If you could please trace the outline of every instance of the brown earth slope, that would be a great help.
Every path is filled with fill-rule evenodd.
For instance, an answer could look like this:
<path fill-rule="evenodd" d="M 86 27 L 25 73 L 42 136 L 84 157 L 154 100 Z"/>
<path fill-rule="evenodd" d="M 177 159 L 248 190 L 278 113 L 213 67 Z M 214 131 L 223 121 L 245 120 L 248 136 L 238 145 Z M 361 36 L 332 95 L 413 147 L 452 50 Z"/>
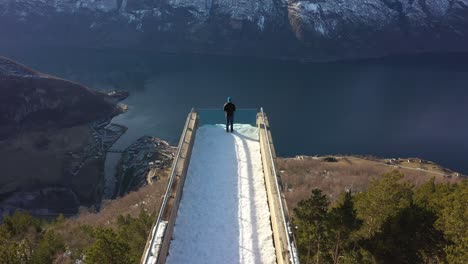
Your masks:
<path fill-rule="evenodd" d="M 103 187 L 103 171 L 105 152 L 98 132 L 99 128 L 93 123 L 103 123 L 124 110 L 117 103 L 121 98 L 90 89 L 79 84 L 48 75 L 40 73 L 6 58 L 0 57 L 0 215 L 17 210 L 29 210 L 33 215 L 52 216 L 62 213 L 67 215 L 77 213 L 79 205 L 92 205 L 100 200 Z"/>
<path fill-rule="evenodd" d="M 282 158 L 278 159 L 278 166 L 283 184 L 285 188 L 285 195 L 288 206 L 291 209 L 295 207 L 299 201 L 309 198 L 312 189 L 319 189 L 329 196 L 331 200 L 335 200 L 341 192 L 349 190 L 355 192 L 363 191 L 367 189 L 372 179 L 379 178 L 382 174 L 396 169 L 405 175 L 405 179 L 416 185 L 420 185 L 434 177 L 436 182 L 459 182 L 463 176 L 432 163 L 418 159 L 405 159 L 395 160 L 354 157 L 350 156 L 340 157 L 315 157 L 299 156 L 295 158 Z"/>

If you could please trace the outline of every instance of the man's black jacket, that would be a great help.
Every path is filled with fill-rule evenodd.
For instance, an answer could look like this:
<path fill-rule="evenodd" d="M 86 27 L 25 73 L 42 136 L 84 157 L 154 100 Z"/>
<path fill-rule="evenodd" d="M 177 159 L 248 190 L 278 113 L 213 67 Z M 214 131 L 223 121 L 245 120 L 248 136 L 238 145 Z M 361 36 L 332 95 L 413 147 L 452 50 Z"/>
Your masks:
<path fill-rule="evenodd" d="M 234 112 L 236 111 L 236 107 L 233 103 L 229 102 L 224 105 L 224 111 L 225 111 L 227 116 L 233 116 Z"/>

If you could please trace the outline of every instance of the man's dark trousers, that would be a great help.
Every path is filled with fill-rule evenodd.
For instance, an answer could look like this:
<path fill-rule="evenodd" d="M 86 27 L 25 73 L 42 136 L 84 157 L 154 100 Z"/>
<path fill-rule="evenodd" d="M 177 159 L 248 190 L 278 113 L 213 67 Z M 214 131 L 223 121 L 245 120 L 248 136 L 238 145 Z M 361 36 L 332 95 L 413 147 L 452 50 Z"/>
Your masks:
<path fill-rule="evenodd" d="M 230 127 L 230 131 L 233 132 L 233 125 L 234 119 L 234 115 L 227 115 L 226 118 L 226 131 L 229 132 L 229 125 Z"/>

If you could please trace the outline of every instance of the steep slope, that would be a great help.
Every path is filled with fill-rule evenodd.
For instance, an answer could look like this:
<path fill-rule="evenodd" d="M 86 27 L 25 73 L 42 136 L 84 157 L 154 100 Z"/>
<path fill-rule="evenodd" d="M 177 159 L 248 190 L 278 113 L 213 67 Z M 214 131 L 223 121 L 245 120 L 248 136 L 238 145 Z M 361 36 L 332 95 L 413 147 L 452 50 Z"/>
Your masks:
<path fill-rule="evenodd" d="M 92 205 L 100 202 L 103 190 L 103 171 L 105 152 L 121 134 L 112 127 L 108 129 L 110 119 L 124 110 L 117 103 L 126 93 L 114 93 L 110 95 L 89 89 L 79 84 L 40 73 L 0 56 L 0 215 L 18 210 L 27 210 L 36 215 L 45 216 L 52 216 L 62 213 L 68 215 L 76 213 L 80 205 Z"/>
<path fill-rule="evenodd" d="M 88 89 L 82 85 L 40 73 L 0 56 L 0 140 L 16 135 L 23 130 L 29 131 L 56 128 L 61 128 L 85 124 L 103 118 L 108 118 L 121 113 L 122 109 L 116 104 L 117 100 L 106 94 Z"/>
<path fill-rule="evenodd" d="M 39 43 L 53 45 L 67 45 L 91 47 L 107 47 L 151 49 L 157 51 L 173 51 L 200 52 L 297 58 L 315 60 L 327 60 L 360 57 L 378 56 L 394 53 L 461 51 L 468 51 L 468 0 L 318 0 L 241 0 L 237 1 L 217 0 L 163 0 L 159 1 L 97 0 L 57 0 L 53 1 L 37 0 L 1 0 L 0 5 L 0 34 L 14 43 Z"/>

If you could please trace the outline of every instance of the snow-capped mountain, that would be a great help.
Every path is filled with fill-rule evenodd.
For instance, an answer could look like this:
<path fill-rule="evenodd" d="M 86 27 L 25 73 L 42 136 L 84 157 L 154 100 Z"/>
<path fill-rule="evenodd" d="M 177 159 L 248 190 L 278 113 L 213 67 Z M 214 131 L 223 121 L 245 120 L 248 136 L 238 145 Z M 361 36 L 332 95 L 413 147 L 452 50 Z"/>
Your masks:
<path fill-rule="evenodd" d="M 301 58 L 315 60 L 322 60 L 385 55 L 391 53 L 401 53 L 441 51 L 468 51 L 468 0 L 0 0 L 0 33 L 4 42 L 32 43 L 94 47 L 127 47 L 165 51 L 201 52 Z"/>

